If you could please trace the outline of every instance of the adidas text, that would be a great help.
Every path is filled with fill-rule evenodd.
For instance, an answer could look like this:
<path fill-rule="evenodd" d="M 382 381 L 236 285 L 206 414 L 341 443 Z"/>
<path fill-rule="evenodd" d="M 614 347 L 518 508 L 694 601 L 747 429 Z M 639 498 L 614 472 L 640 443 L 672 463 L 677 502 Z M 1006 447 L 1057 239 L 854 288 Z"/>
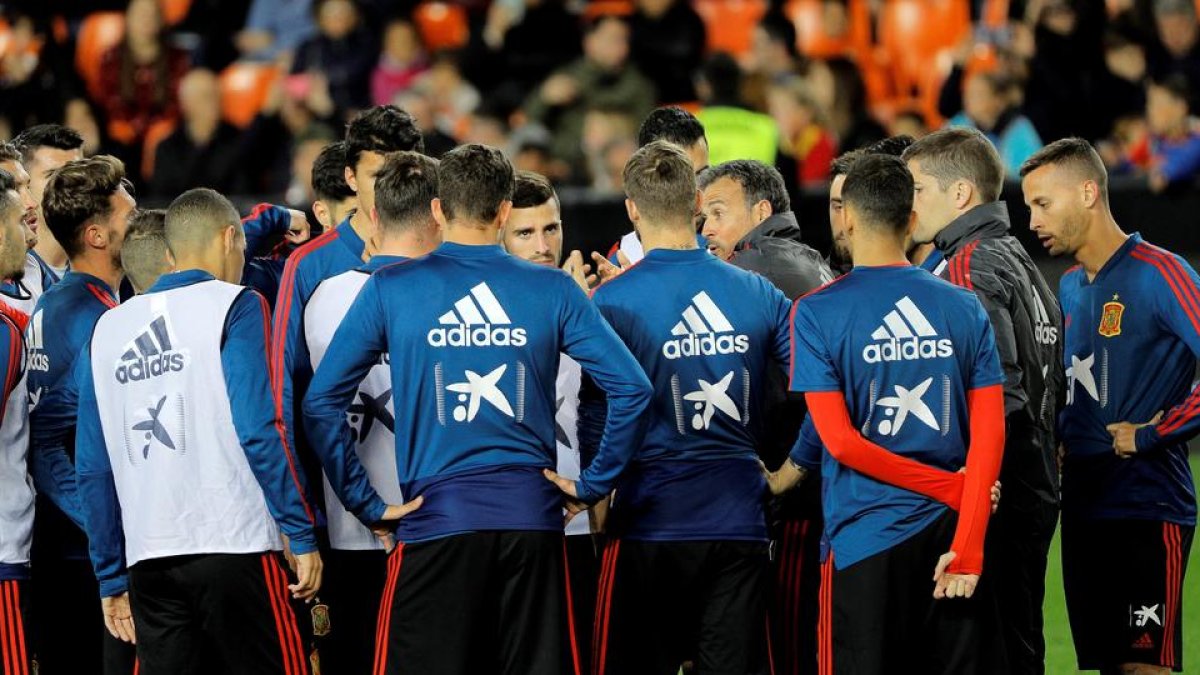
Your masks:
<path fill-rule="evenodd" d="M 184 355 L 180 353 L 167 353 L 143 358 L 139 360 L 122 362 L 116 369 L 115 374 L 117 381 L 122 384 L 139 381 L 169 373 L 182 371 L 185 365 Z"/>
<path fill-rule="evenodd" d="M 746 353 L 749 348 L 749 337 L 745 335 L 722 334 L 718 335 L 710 334 L 698 336 L 693 333 L 680 338 L 667 341 L 663 344 L 662 350 L 665 357 L 672 360 L 684 357 L 722 355 L 737 353 Z"/>
<path fill-rule="evenodd" d="M 49 370 L 49 358 L 47 354 L 39 351 L 30 351 L 27 358 L 26 366 L 27 370 L 45 372 Z"/>
<path fill-rule="evenodd" d="M 512 328 L 485 324 L 475 326 L 461 325 L 449 328 L 434 328 L 429 331 L 427 338 L 430 345 L 436 347 L 472 347 L 503 346 L 522 347 L 527 344 L 526 330 L 522 328 Z"/>
<path fill-rule="evenodd" d="M 902 340 L 894 338 L 885 342 L 868 344 L 863 350 L 863 358 L 869 363 L 874 363 L 949 357 L 953 355 L 953 346 L 950 339 L 923 339 L 914 337 Z"/>

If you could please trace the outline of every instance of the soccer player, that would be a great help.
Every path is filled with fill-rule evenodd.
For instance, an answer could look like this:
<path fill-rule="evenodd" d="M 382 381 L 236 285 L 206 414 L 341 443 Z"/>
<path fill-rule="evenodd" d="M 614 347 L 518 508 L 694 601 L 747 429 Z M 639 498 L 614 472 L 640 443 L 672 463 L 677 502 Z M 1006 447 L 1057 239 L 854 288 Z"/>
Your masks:
<path fill-rule="evenodd" d="M 1105 166 L 1094 149 L 1084 140 L 1073 138 L 1053 142 L 1029 158 L 1021 169 L 1023 196 L 1031 211 L 1031 227 L 1051 255 L 1072 255 L 1078 263 L 1060 279 L 1065 331 L 1066 405 L 1059 417 L 1059 430 L 1065 451 L 1062 467 L 1062 561 L 1067 607 L 1080 669 L 1098 669 L 1105 673 L 1157 674 L 1183 670 L 1183 580 L 1196 522 L 1196 491 L 1188 460 L 1187 443 L 1200 428 L 1200 392 L 1191 383 L 1200 349 L 1200 292 L 1196 272 L 1184 259 L 1122 231 L 1110 213 Z"/>
<path fill-rule="evenodd" d="M 1048 555 L 1058 517 L 1058 481 L 1055 426 L 1063 388 L 1061 362 L 1061 314 L 1055 296 L 1024 248 L 1009 232 L 1011 228 L 1006 203 L 999 200 L 1005 168 L 991 142 L 975 129 L 951 128 L 937 131 L 910 145 L 903 157 L 914 177 L 916 226 L 912 239 L 918 245 L 933 242 L 949 261 L 940 276 L 975 293 L 985 308 L 992 325 L 1005 378 L 1005 452 L 1000 481 L 1006 486 L 1004 498 L 990 526 L 989 567 L 996 585 L 1011 673 L 1038 675 L 1044 671 L 1043 606 Z"/>
<path fill-rule="evenodd" d="M 208 189 L 193 189 L 176 198 L 166 213 L 165 236 L 179 270 L 162 276 L 149 290 L 100 317 L 74 368 L 79 387 L 77 454 L 78 490 L 107 628 L 124 641 L 136 640 L 141 673 L 171 675 L 206 672 L 201 657 L 219 656 L 222 672 L 303 674 L 309 671 L 287 596 L 309 600 L 320 587 L 322 563 L 317 549 L 313 515 L 302 496 L 303 484 L 284 439 L 268 375 L 269 312 L 264 297 L 237 284 L 244 264 L 244 237 L 237 212 L 224 197 Z M 278 554 L 281 531 L 288 539 L 299 582 L 289 585 Z"/>
<path fill-rule="evenodd" d="M 320 499 L 319 465 L 304 439 L 304 428 L 295 424 L 295 418 L 312 374 L 311 363 L 304 338 L 304 308 L 318 284 L 324 280 L 359 267 L 369 258 L 368 243 L 376 229 L 370 219 L 374 204 L 374 176 L 383 165 L 387 153 L 404 150 L 423 151 L 423 143 L 420 131 L 409 114 L 393 106 L 380 106 L 361 112 L 352 119 L 347 128 L 343 173 L 347 183 L 357 196 L 357 208 L 336 226 L 302 247 L 289 257 L 284 269 L 274 310 L 271 352 L 274 387 L 281 392 L 280 411 L 292 446 L 299 442 L 298 455 L 313 488 L 315 498 Z"/>
<path fill-rule="evenodd" d="M 318 155 L 312 166 L 312 183 L 315 200 L 312 206 L 312 210 L 323 230 L 327 231 L 335 227 L 349 216 L 358 204 L 355 192 L 346 181 L 346 157 L 347 145 L 346 141 L 337 141 L 326 146 Z"/>
<path fill-rule="evenodd" d="M 20 220 L 27 249 L 26 259 L 22 270 L 0 283 L 0 294 L 3 294 L 5 303 L 19 309 L 27 315 L 31 314 L 38 298 L 53 281 L 48 275 L 44 275 L 39 260 L 32 250 L 37 243 L 38 203 L 33 198 L 30 186 L 30 176 L 21 163 L 21 154 L 12 143 L 0 143 L 0 170 L 6 171 L 14 180 L 19 198 L 19 203 L 23 212 Z"/>
<path fill-rule="evenodd" d="M 246 264 L 242 276 L 242 285 L 253 288 L 266 297 L 273 308 L 288 257 L 301 245 L 308 241 L 311 235 L 311 227 L 305 214 L 301 211 L 261 202 L 253 208 L 249 214 L 242 219 L 242 223 L 247 242 Z"/>
<path fill-rule="evenodd" d="M 974 296 L 908 264 L 903 241 L 912 226 L 912 178 L 900 158 L 869 154 L 857 162 L 844 180 L 842 216 L 855 269 L 835 282 L 797 301 L 793 310 L 792 391 L 803 392 L 825 450 L 821 463 L 825 524 L 832 551 L 823 574 L 819 649 L 823 672 L 864 674 L 897 672 L 946 673 L 1007 673 L 987 587 L 978 588 L 990 505 L 989 492 L 1000 470 L 1004 432 L 1002 375 L 987 314 Z M 799 458 L 799 465 L 813 467 L 812 458 Z"/>
<path fill-rule="evenodd" d="M 304 310 L 305 341 L 315 371 L 330 347 L 330 340 L 371 273 L 385 266 L 426 255 L 440 243 L 442 237 L 429 205 L 437 195 L 437 161 L 414 152 L 390 153 L 375 179 L 375 207 L 372 219 L 379 231 L 373 237 L 379 244 L 375 255 L 363 266 L 320 282 Z M 386 579 L 386 556 L 383 543 L 341 504 L 333 490 L 325 489 L 324 502 L 330 544 L 324 598 L 330 609 L 330 632 L 321 649 L 322 668 L 332 673 L 367 673 L 371 670 L 376 618 Z M 374 366 L 359 387 L 349 411 L 356 451 L 371 483 L 386 502 L 399 503 L 402 497 L 397 479 L 395 422 L 391 376 L 384 360 Z"/>
<path fill-rule="evenodd" d="M 38 493 L 33 542 L 33 590 L 38 599 L 31 617 L 40 670 L 44 674 L 100 672 L 103 657 L 105 672 L 129 673 L 133 662 L 132 648 L 124 647 L 105 631 L 94 605 L 98 586 L 87 556 L 87 541 L 82 526 L 74 463 L 77 393 L 71 367 L 101 314 L 117 305 L 116 290 L 121 283 L 120 250 L 128 220 L 135 206 L 120 160 L 103 155 L 69 163 L 52 173 L 42 200 L 42 212 L 50 241 L 61 243 L 68 255 L 71 270 L 39 299 L 27 330 L 26 340 L 28 352 L 27 381 L 30 410 L 30 470 Z"/>
<path fill-rule="evenodd" d="M 44 195 L 52 173 L 67 163 L 83 158 L 82 147 L 84 142 L 82 137 L 76 130 L 57 124 L 41 124 L 27 128 L 15 137 L 12 142 L 22 154 L 22 162 L 30 177 L 30 189 L 33 200 L 40 206 L 37 221 L 39 227 L 47 224 L 44 207 Z M 44 285 L 49 286 L 61 279 L 69 269 L 69 255 L 65 247 L 56 240 L 55 235 L 47 226 L 39 232 L 38 242 L 33 251 L 45 278 Z"/>
<path fill-rule="evenodd" d="M 30 549 L 34 507 L 34 491 L 26 469 L 28 445 L 27 402 L 24 383 L 25 371 L 25 352 L 23 336 L 23 321 L 27 316 L 4 299 L 0 308 L 0 455 L 0 539 L 0 621 L 0 675 L 28 675 L 31 671 L 32 650 L 24 627 L 29 604 Z M 18 192 L 16 180 L 6 171 L 0 168 L 0 278 L 13 278 L 22 270 L 26 251 L 23 220 L 26 212 Z"/>
<path fill-rule="evenodd" d="M 609 395 L 608 427 L 597 457 L 576 482 L 562 480 L 572 513 L 606 495 L 642 436 L 650 387 L 638 365 L 570 276 L 508 255 L 498 246 L 499 230 L 511 211 L 514 170 L 498 149 L 466 144 L 444 155 L 438 169 L 438 196 L 432 208 L 446 241 L 428 257 L 379 269 L 366 282 L 331 341 L 303 405 L 311 436 L 341 502 L 365 524 L 372 525 L 392 511 L 372 487 L 354 449 L 346 414 L 364 377 L 384 357 L 392 372 L 398 482 L 410 508 L 425 505 L 400 521 L 380 610 L 375 673 L 417 672 L 431 675 L 486 672 L 529 675 L 575 672 L 568 626 L 570 600 L 564 583 L 563 494 L 544 477 L 555 462 L 555 384 L 560 351 L 569 354 Z"/>
<path fill-rule="evenodd" d="M 767 488 L 756 453 L 768 367 L 784 368 L 789 358 L 789 300 L 761 276 L 737 269 L 696 246 L 692 218 L 701 201 L 689 159 L 677 146 L 659 140 L 638 150 L 625 167 L 626 208 L 648 252 L 642 262 L 594 292 L 594 303 L 646 370 L 655 389 L 648 432 L 626 474 L 619 481 L 609 520 L 610 541 L 606 549 L 595 645 L 596 673 L 675 673 L 683 661 L 693 659 L 701 673 L 757 673 L 767 665 L 768 533 L 763 501 Z"/>
<path fill-rule="evenodd" d="M 563 226 L 558 198 L 547 178 L 533 172 L 517 171 L 515 179 L 512 210 L 501 232 L 503 249 L 510 254 L 536 264 L 556 268 L 562 263 Z M 599 573 L 597 551 L 592 536 L 592 509 L 571 519 L 565 527 L 567 568 L 573 607 L 572 625 L 577 644 L 585 647 L 579 651 L 581 673 L 590 673 L 590 645 Z M 579 479 L 581 461 L 578 429 L 581 367 L 567 355 L 560 355 L 556 386 L 555 436 L 557 455 L 555 472 L 571 481 Z M 574 277 L 584 291 L 589 290 L 586 266 L 579 251 L 573 251 L 563 269 Z M 602 510 L 607 503 L 602 501 L 594 508 Z"/>
<path fill-rule="evenodd" d="M 135 211 L 129 218 L 128 227 L 123 240 L 120 253 L 121 265 L 125 275 L 137 294 L 145 293 L 161 276 L 174 268 L 174 261 L 166 244 L 165 231 L 166 211 L 161 209 L 146 209 Z"/>

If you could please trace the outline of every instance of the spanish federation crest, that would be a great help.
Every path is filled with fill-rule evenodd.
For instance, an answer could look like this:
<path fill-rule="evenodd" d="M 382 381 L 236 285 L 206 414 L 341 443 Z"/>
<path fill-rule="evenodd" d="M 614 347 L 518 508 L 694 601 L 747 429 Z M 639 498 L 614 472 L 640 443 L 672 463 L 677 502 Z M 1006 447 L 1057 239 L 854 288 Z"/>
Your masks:
<path fill-rule="evenodd" d="M 1104 304 L 1098 331 L 1101 336 L 1108 337 L 1114 337 L 1121 334 L 1121 322 L 1125 306 L 1119 302 L 1119 295 L 1114 295 L 1112 300 Z"/>

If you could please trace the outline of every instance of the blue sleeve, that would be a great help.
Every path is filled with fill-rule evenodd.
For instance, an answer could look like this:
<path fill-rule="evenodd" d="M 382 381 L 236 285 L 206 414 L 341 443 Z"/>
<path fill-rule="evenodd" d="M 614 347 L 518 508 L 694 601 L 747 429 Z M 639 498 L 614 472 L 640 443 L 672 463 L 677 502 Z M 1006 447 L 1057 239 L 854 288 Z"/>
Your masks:
<path fill-rule="evenodd" d="M 992 324 L 978 298 L 973 297 L 975 311 L 974 324 L 978 341 L 974 350 L 968 389 L 976 389 L 1004 383 L 1005 377 L 1001 364 Z"/>
<path fill-rule="evenodd" d="M 839 391 L 843 388 L 841 379 L 817 322 L 807 302 L 797 301 L 792 309 L 791 332 L 791 347 L 790 392 L 804 392 Z"/>
<path fill-rule="evenodd" d="M 84 524 L 77 487 L 77 471 L 67 453 L 67 446 L 70 441 L 72 429 L 76 427 L 79 399 L 79 385 L 75 368 L 68 368 L 54 385 L 30 394 L 38 397 L 36 401 L 31 401 L 29 470 L 37 492 L 47 498 L 74 523 L 81 528 Z M 77 428 L 75 445 L 78 446 Z"/>
<path fill-rule="evenodd" d="M 1200 136 L 1191 136 L 1185 144 L 1174 149 L 1170 152 L 1164 153 L 1163 162 L 1160 168 L 1165 178 L 1170 182 L 1175 182 L 1188 179 L 1200 172 Z"/>
<path fill-rule="evenodd" d="M 89 542 L 89 553 L 102 597 L 118 595 L 128 590 L 128 578 L 125 563 L 125 544 L 121 521 L 121 511 L 99 416 L 91 365 L 90 348 L 88 344 L 76 359 L 74 370 L 79 389 L 79 399 L 76 438 L 76 468 L 78 476 L 78 489 L 84 526 Z"/>
<path fill-rule="evenodd" d="M 594 457 L 576 483 L 579 499 L 593 504 L 610 492 L 616 479 L 626 467 L 641 444 L 648 422 L 644 413 L 651 399 L 652 389 L 647 377 L 628 349 L 601 315 L 600 311 L 565 274 L 560 283 L 564 299 L 564 314 L 562 324 L 562 350 L 577 361 L 598 387 L 605 392 L 607 401 L 604 431 Z"/>
<path fill-rule="evenodd" d="M 283 420 L 288 448 L 298 448 L 296 417 L 301 402 L 297 397 L 297 393 L 303 394 L 312 376 L 311 364 L 303 332 L 303 314 L 307 296 L 304 292 L 298 263 L 304 258 L 293 256 L 286 261 L 274 309 L 271 349 L 272 375 L 275 379 L 275 390 L 279 397 L 277 404 Z"/>
<path fill-rule="evenodd" d="M 769 319 L 773 328 L 771 347 L 774 360 L 787 371 L 791 368 L 791 316 L 792 302 L 778 289 L 768 283 L 764 283 L 772 297 L 770 305 L 773 310 L 773 314 Z"/>
<path fill-rule="evenodd" d="M 810 415 L 806 414 L 796 441 L 788 455 L 795 463 L 811 471 L 819 471 L 821 465 L 823 446 Z"/>
<path fill-rule="evenodd" d="M 289 540 L 292 552 L 299 554 L 316 551 L 315 520 L 306 502 L 304 480 L 286 438 L 283 422 L 278 415 L 271 386 L 267 349 L 269 342 L 269 312 L 265 298 L 253 291 L 242 292 L 234 302 L 226 320 L 224 341 L 221 348 L 222 369 L 231 406 L 233 424 L 252 471 L 263 491 L 269 511 Z"/>
<path fill-rule="evenodd" d="M 277 10 L 277 3 L 266 0 L 254 0 L 250 8 L 245 24 L 246 30 L 265 31 L 270 31 L 274 24 L 272 20 L 273 10 Z"/>
<path fill-rule="evenodd" d="M 309 437 L 333 489 L 347 509 L 366 524 L 379 522 L 387 506 L 372 486 L 358 456 L 346 414 L 362 381 L 387 349 L 386 334 L 386 316 L 375 278 L 371 277 L 365 284 L 336 331 L 302 402 Z"/>
<path fill-rule="evenodd" d="M 250 214 L 242 219 L 242 223 L 246 240 L 246 260 L 265 255 L 269 252 L 260 250 L 265 244 L 273 238 L 285 235 L 289 231 L 291 224 L 291 212 L 284 207 L 265 203 L 260 203 L 254 207 Z"/>
<path fill-rule="evenodd" d="M 1177 256 L 1171 255 L 1162 263 L 1172 274 L 1174 288 L 1170 287 L 1164 278 L 1158 297 L 1159 306 L 1157 310 L 1160 323 L 1186 345 L 1195 358 L 1200 359 L 1200 285 L 1198 275 L 1188 263 Z M 1193 386 L 1191 393 L 1180 403 L 1166 412 L 1159 424 L 1138 429 L 1135 436 L 1135 446 L 1140 453 L 1168 447 L 1191 440 L 1200 430 L 1200 387 Z M 1187 369 L 1189 376 L 1193 373 L 1196 363 L 1192 361 L 1179 366 Z M 1139 424 L 1143 420 L 1128 420 Z"/>

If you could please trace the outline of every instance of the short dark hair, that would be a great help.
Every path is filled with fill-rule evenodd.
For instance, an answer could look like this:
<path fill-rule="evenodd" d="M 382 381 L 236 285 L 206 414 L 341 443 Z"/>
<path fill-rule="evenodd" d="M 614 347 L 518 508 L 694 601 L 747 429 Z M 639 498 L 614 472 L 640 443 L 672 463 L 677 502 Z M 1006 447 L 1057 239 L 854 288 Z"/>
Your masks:
<path fill-rule="evenodd" d="M 459 219 L 489 223 L 496 219 L 503 202 L 512 200 L 515 184 L 514 169 L 509 161 L 499 149 L 479 144 L 465 144 L 447 152 L 443 157 L 438 168 L 438 195 L 443 213 L 448 220 Z"/>
<path fill-rule="evenodd" d="M 539 206 L 553 200 L 558 203 L 557 195 L 550 182 L 546 177 L 535 172 L 522 170 L 515 173 L 515 186 L 513 194 L 513 208 L 530 208 Z"/>
<path fill-rule="evenodd" d="M 695 171 L 689 158 L 680 147 L 659 139 L 637 150 L 624 167 L 623 182 L 626 195 L 648 219 L 658 221 L 685 219 L 690 224 L 695 211 L 696 191 L 696 180 Z"/>
<path fill-rule="evenodd" d="M 375 181 L 375 205 L 382 229 L 391 232 L 432 223 L 431 201 L 437 196 L 437 181 L 438 161 L 416 152 L 404 151 L 389 154 L 383 166 L 377 174 Z"/>
<path fill-rule="evenodd" d="M 168 267 L 166 257 L 168 250 L 165 234 L 166 209 L 139 209 L 130 218 L 121 250 L 121 265 L 126 275 L 136 290 L 142 292 L 154 284 L 158 277 L 165 272 Z"/>
<path fill-rule="evenodd" d="M 1186 104 L 1190 104 L 1192 88 L 1186 76 L 1180 73 L 1172 73 L 1162 77 L 1149 80 L 1149 86 L 1165 90 L 1171 97 Z"/>
<path fill-rule="evenodd" d="M 355 115 L 347 125 L 345 140 L 346 144 L 346 165 L 354 170 L 363 153 L 368 151 L 383 154 L 399 151 L 409 151 L 424 152 L 423 138 L 414 118 L 407 112 L 393 105 L 384 105 L 367 109 Z"/>
<path fill-rule="evenodd" d="M 1022 165 L 1019 172 L 1021 178 L 1043 167 L 1053 165 L 1064 166 L 1078 173 L 1085 179 L 1092 180 L 1097 183 L 1101 197 L 1107 202 L 1108 194 L 1108 174 L 1103 161 L 1090 143 L 1082 138 L 1070 137 L 1052 142 L 1030 156 Z"/>
<path fill-rule="evenodd" d="M 42 147 L 48 147 L 60 150 L 76 150 L 82 148 L 84 141 L 80 133 L 73 129 L 60 124 L 39 124 L 26 129 L 16 136 L 12 142 L 21 153 L 23 163 L 27 164 L 31 161 L 36 150 Z"/>
<path fill-rule="evenodd" d="M 314 161 L 312 169 L 312 186 L 316 200 L 339 202 L 354 197 L 355 193 L 346 182 L 345 175 L 345 167 L 349 165 L 346 158 L 347 146 L 346 141 L 336 141 L 323 148 Z"/>
<path fill-rule="evenodd" d="M 779 10 L 773 10 L 764 15 L 759 24 L 770 40 L 783 45 L 790 56 L 794 59 L 798 58 L 797 39 L 797 33 L 795 25 L 785 13 Z"/>
<path fill-rule="evenodd" d="M 867 154 L 866 149 L 860 148 L 845 152 L 833 160 L 830 169 L 830 180 L 840 176 L 848 175 L 854 164 Z"/>
<path fill-rule="evenodd" d="M 0 168 L 0 218 L 7 218 L 10 214 L 11 210 L 19 206 L 19 200 L 12 197 L 9 193 L 17 189 L 15 177 L 9 172 Z M 6 161 L 1 158 L 0 161 Z"/>
<path fill-rule="evenodd" d="M 18 148 L 12 142 L 4 142 L 0 144 L 0 162 L 12 161 L 14 162 L 23 163 L 23 158 Z"/>
<path fill-rule="evenodd" d="M 745 193 L 747 206 L 752 206 L 765 199 L 771 205 L 772 213 L 783 213 L 791 210 L 790 198 L 782 177 L 778 170 L 757 160 L 733 160 L 708 168 L 698 176 L 699 188 L 705 189 L 722 178 L 728 178 L 738 183 Z"/>
<path fill-rule="evenodd" d="M 84 251 L 81 237 L 85 224 L 95 219 L 101 219 L 110 215 L 112 210 L 111 197 L 121 189 L 128 186 L 124 165 L 119 159 L 108 155 L 99 155 L 94 157 L 70 162 L 51 173 L 42 201 L 43 214 L 47 227 L 70 258 Z"/>
<path fill-rule="evenodd" d="M 223 228 L 233 225 L 241 229 L 241 218 L 235 207 L 225 196 L 214 190 L 207 188 L 193 188 L 183 193 L 172 201 L 166 212 L 164 234 L 169 248 L 177 257 L 181 249 L 185 250 L 189 247 L 207 245 Z"/>
<path fill-rule="evenodd" d="M 941 190 L 946 190 L 955 180 L 965 180 L 973 184 L 979 192 L 984 202 L 992 202 L 999 199 L 1004 179 L 1004 166 L 994 145 L 976 128 L 953 127 L 936 131 L 913 143 L 903 154 L 903 160 L 919 162 L 923 171 L 936 179 Z"/>
<path fill-rule="evenodd" d="M 913 138 L 907 135 L 898 135 L 883 139 L 865 147 L 845 152 L 834 160 L 831 164 L 830 178 L 847 175 L 856 162 L 868 154 L 878 154 L 899 157 L 915 142 Z"/>
<path fill-rule="evenodd" d="M 676 144 L 686 149 L 706 139 L 705 130 L 701 122 L 693 115 L 687 111 L 675 106 L 655 108 L 642 122 L 637 133 L 637 143 L 640 148 L 656 140 L 665 140 Z"/>
<path fill-rule="evenodd" d="M 847 175 L 841 196 L 847 209 L 852 209 L 862 217 L 864 224 L 899 234 L 903 232 L 909 224 L 913 206 L 914 181 L 903 160 L 894 156 L 878 154 L 866 154 L 856 162 Z"/>

